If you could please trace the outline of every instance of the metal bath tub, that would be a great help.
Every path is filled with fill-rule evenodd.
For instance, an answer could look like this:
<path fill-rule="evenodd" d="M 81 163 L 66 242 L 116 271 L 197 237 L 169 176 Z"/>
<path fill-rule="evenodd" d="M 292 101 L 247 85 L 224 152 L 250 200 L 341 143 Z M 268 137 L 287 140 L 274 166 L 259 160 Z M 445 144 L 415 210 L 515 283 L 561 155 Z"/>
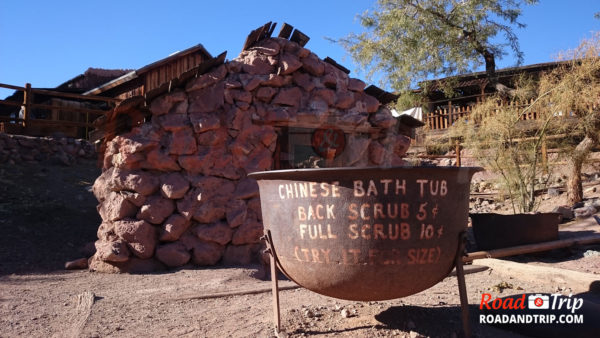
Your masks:
<path fill-rule="evenodd" d="M 292 280 L 303 287 L 323 295 L 349 300 L 366 301 L 394 299 L 414 294 L 433 286 L 447 276 L 455 265 L 460 239 L 467 225 L 470 181 L 473 174 L 482 169 L 465 167 L 398 167 L 394 168 L 339 168 L 284 170 L 253 173 L 248 175 L 258 181 L 265 229 L 270 238 L 272 253 L 280 269 Z"/>

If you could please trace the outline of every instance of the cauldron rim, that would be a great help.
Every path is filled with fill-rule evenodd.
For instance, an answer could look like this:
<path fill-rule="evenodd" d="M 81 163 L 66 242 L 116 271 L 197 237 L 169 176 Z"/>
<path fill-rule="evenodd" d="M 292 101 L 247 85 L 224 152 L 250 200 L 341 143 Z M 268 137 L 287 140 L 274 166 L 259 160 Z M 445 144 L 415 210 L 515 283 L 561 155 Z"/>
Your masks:
<path fill-rule="evenodd" d="M 267 179 L 271 180 L 282 179 L 288 180 L 299 179 L 297 180 L 307 179 L 306 173 L 342 173 L 346 172 L 359 173 L 372 173 L 375 171 L 382 173 L 389 171 L 394 171 L 400 169 L 406 170 L 415 169 L 426 171 L 437 171 L 441 170 L 448 171 L 466 171 L 472 174 L 486 170 L 481 167 L 432 166 L 404 166 L 378 167 L 373 166 L 369 167 L 340 167 L 318 168 L 287 169 L 277 170 L 259 171 L 246 174 L 249 177 L 258 180 Z"/>

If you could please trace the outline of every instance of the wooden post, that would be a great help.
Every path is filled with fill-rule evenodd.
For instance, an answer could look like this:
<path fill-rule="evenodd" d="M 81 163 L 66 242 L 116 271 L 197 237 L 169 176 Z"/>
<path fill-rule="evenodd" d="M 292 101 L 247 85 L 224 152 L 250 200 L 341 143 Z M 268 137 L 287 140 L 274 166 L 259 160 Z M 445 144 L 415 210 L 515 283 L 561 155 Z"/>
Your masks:
<path fill-rule="evenodd" d="M 548 173 L 548 156 L 546 139 L 544 138 L 542 141 L 541 149 L 542 161 L 542 166 L 544 174 L 547 175 Z"/>
<path fill-rule="evenodd" d="M 456 165 L 457 167 L 461 167 L 461 150 L 459 140 L 456 140 L 455 143 L 456 162 Z"/>
<path fill-rule="evenodd" d="M 31 85 L 30 83 L 26 83 L 24 92 L 23 109 L 24 110 L 23 117 L 23 124 L 22 122 L 23 127 L 27 127 L 27 120 L 29 119 L 31 112 L 31 96 L 32 94 L 31 89 Z"/>

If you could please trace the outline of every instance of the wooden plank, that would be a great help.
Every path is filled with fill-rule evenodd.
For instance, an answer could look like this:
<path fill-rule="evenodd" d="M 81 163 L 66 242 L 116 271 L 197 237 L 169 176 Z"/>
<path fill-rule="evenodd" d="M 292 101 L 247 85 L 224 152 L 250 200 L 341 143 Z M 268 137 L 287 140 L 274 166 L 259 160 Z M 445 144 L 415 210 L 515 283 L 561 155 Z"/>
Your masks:
<path fill-rule="evenodd" d="M 23 87 L 11 85 L 0 83 L 0 88 L 13 89 L 19 91 L 23 91 L 26 89 Z"/>
<path fill-rule="evenodd" d="M 85 100 L 99 101 L 110 102 L 118 102 L 121 100 L 115 98 L 98 96 L 90 95 L 84 95 L 71 93 L 67 93 L 49 90 L 37 89 L 31 89 L 32 93 L 36 94 L 42 94 L 52 96 L 60 97 L 73 98 Z"/>
<path fill-rule="evenodd" d="M 93 128 L 94 127 L 92 123 L 78 122 L 72 121 L 56 120 L 34 119 L 29 119 L 28 124 L 32 126 L 37 126 L 35 125 L 42 126 L 46 125 L 49 126 L 68 126 L 85 127 L 89 127 Z"/>
<path fill-rule="evenodd" d="M 291 35 L 294 27 L 286 23 L 284 23 L 279 32 L 278 36 L 279 38 L 288 39 Z"/>
<path fill-rule="evenodd" d="M 309 37 L 297 29 L 292 33 L 292 34 L 291 38 L 289 40 L 297 43 L 301 46 L 305 46 L 308 42 L 310 39 Z"/>
<path fill-rule="evenodd" d="M 103 115 L 110 110 L 103 111 L 105 110 L 90 109 L 78 107 L 74 107 L 58 105 L 36 104 L 31 104 L 32 109 L 33 108 L 46 109 L 59 109 L 65 111 L 73 112 L 88 113 L 98 115 Z"/>
<path fill-rule="evenodd" d="M 0 100 L 0 104 L 6 105 L 17 106 L 22 106 L 23 104 L 22 102 L 18 102 L 5 100 Z"/>
<path fill-rule="evenodd" d="M 323 60 L 326 62 L 330 64 L 344 72 L 344 73 L 349 74 L 350 72 L 350 70 L 341 65 L 331 58 L 329 57 L 327 57 Z"/>

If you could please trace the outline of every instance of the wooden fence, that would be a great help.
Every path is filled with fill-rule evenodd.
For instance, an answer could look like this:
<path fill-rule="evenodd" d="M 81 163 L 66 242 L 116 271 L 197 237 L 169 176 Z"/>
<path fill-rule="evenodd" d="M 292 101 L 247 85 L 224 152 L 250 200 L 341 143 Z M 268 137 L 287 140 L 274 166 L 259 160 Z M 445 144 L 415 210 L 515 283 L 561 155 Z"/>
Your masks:
<path fill-rule="evenodd" d="M 472 114 L 473 106 L 450 106 L 446 108 L 440 108 L 428 113 L 424 113 L 423 121 L 429 130 L 444 130 L 450 128 L 455 122 L 464 117 L 468 118 Z M 533 103 L 533 99 L 523 103 L 517 102 L 503 102 L 498 105 L 499 108 L 507 105 L 516 108 L 520 107 L 524 108 Z M 521 120 L 535 120 L 540 116 L 536 111 L 528 110 L 521 115 Z M 560 115 L 560 117 L 572 117 L 575 115 L 571 112 Z"/>
<path fill-rule="evenodd" d="M 36 136 L 48 136 L 58 132 L 70 137 L 89 137 L 89 133 L 93 126 L 92 122 L 111 109 L 121 100 L 107 97 L 84 95 L 32 88 L 29 82 L 23 87 L 0 83 L 0 88 L 12 89 L 23 92 L 23 102 L 0 99 L 0 105 L 17 106 L 22 110 L 22 118 L 19 111 L 13 116 L 0 116 L 0 131 L 9 133 Z M 35 118 L 34 113 L 36 109 L 50 112 L 45 118 Z M 104 102 L 106 108 L 90 108 L 91 102 Z M 43 95 L 46 99 L 41 103 L 34 103 L 34 95 Z"/>

